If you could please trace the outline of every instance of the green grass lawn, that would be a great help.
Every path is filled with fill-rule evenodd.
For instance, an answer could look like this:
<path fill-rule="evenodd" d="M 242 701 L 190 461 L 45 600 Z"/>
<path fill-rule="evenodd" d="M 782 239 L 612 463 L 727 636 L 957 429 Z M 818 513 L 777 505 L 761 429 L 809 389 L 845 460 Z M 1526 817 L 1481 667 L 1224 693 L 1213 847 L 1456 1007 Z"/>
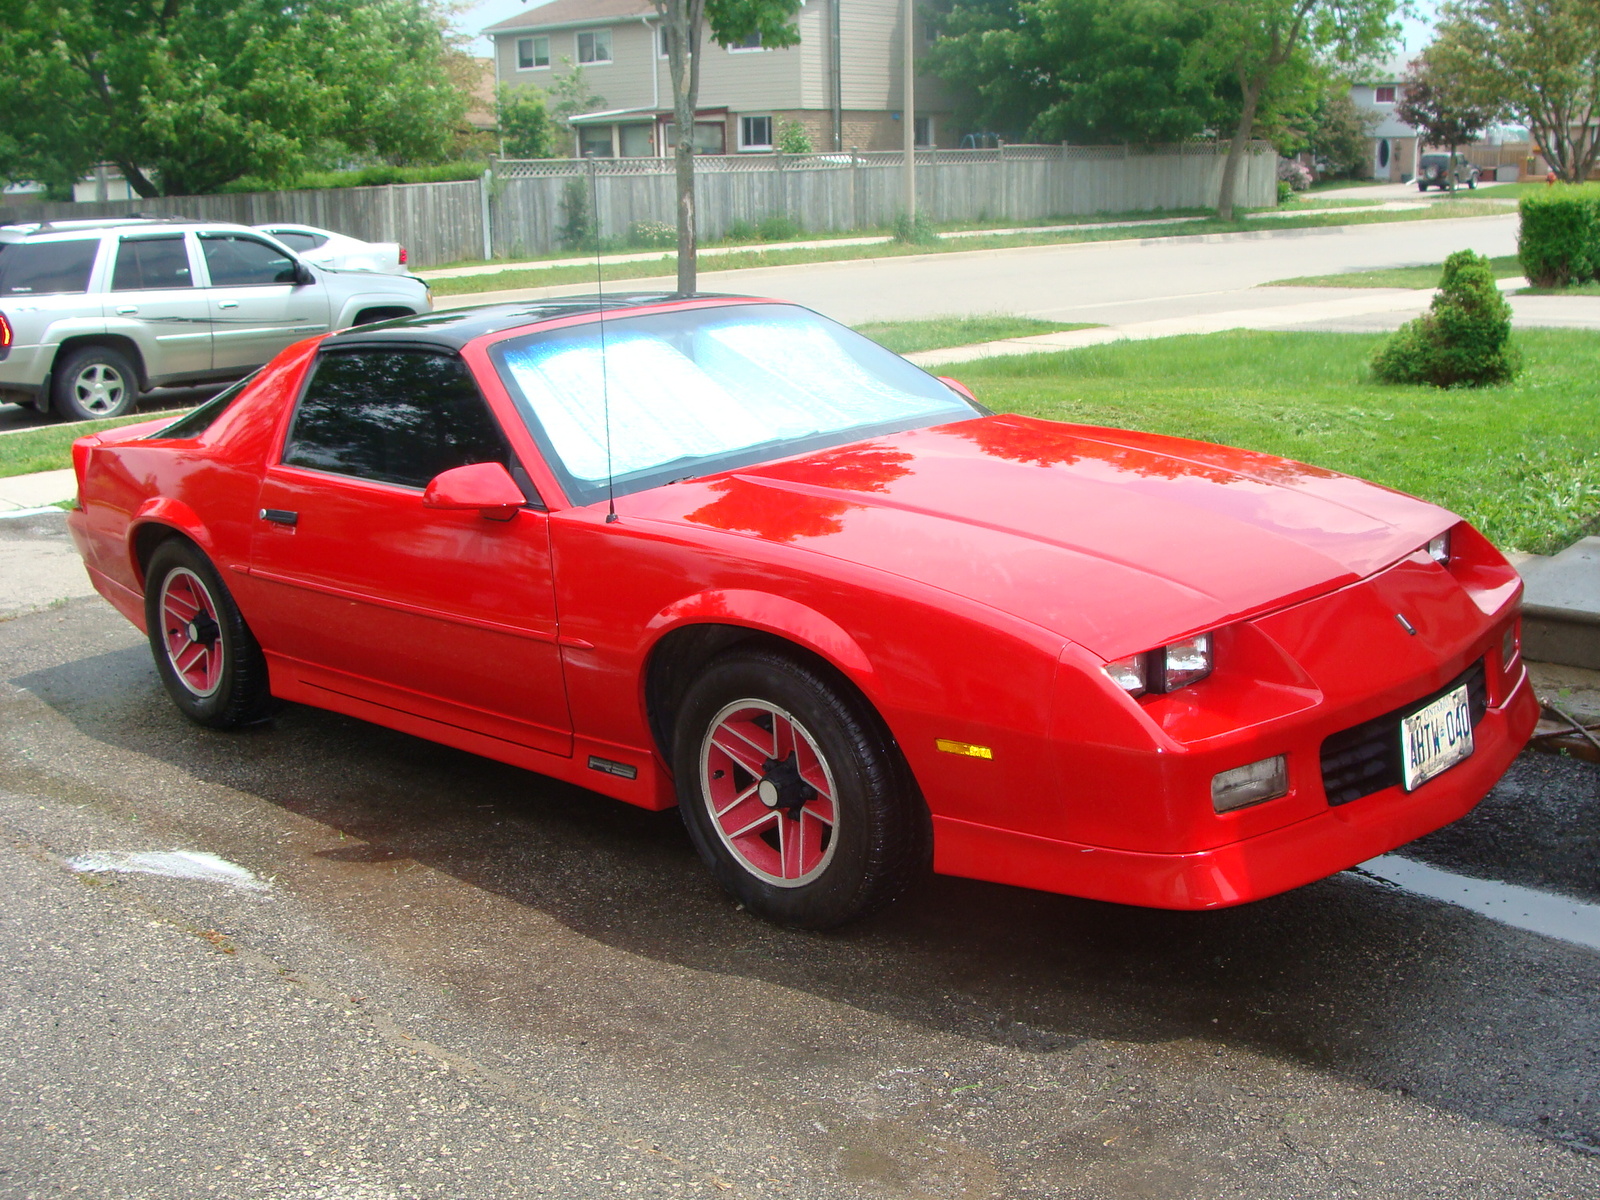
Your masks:
<path fill-rule="evenodd" d="M 147 412 L 114 419 L 92 422 L 49 424 L 33 430 L 0 436 L 0 478 L 71 467 L 70 452 L 71 443 L 77 438 L 96 431 L 152 419 L 157 416 L 168 415 L 175 421 L 181 412 L 167 414 Z"/>
<path fill-rule="evenodd" d="M 1096 327 L 1093 323 L 1066 324 L 1013 316 L 990 315 L 974 317 L 954 316 L 911 321 L 877 322 L 854 326 L 855 330 L 896 353 L 905 354 L 977 343 Z"/>
<path fill-rule="evenodd" d="M 1300 277 L 1272 281 L 1264 286 L 1283 286 L 1433 289 L 1439 287 L 1443 267 L 1441 263 L 1427 265 L 1363 271 L 1354 271 L 1327 275 Z M 1516 255 L 1491 258 L 1490 262 L 1496 278 L 1510 278 L 1522 275 L 1522 267 Z"/>
<path fill-rule="evenodd" d="M 949 239 L 930 245 L 894 243 L 860 246 L 833 246 L 790 250 L 752 249 L 702 260 L 700 273 L 838 261 L 1075 243 L 1235 232 L 1260 232 L 1265 224 L 1278 229 L 1445 219 L 1504 212 L 1504 205 L 1464 199 L 1438 202 L 1421 211 L 1383 212 L 1365 208 L 1307 208 L 1305 212 L 1268 222 L 1245 220 L 1226 222 L 1215 220 L 1149 224 L 1131 228 L 1067 230 L 1053 233 L 998 235 L 992 237 Z M 429 280 L 435 297 L 543 287 L 594 288 L 596 267 L 588 265 L 507 270 L 485 275 Z M 607 282 L 656 277 L 675 273 L 675 255 L 666 251 L 658 258 L 640 262 L 605 263 L 601 269 Z"/>
<path fill-rule="evenodd" d="M 1247 331 L 1112 344 L 1059 353 L 978 360 L 939 368 L 972 388 L 984 403 L 997 410 L 1185 436 L 1278 454 L 1370 479 L 1427 498 L 1467 517 L 1501 548 L 1551 553 L 1600 528 L 1600 395 L 1592 382 L 1600 376 L 1600 333 L 1530 328 L 1515 335 L 1528 364 L 1515 384 L 1477 391 L 1377 385 L 1365 365 L 1381 336 Z"/>

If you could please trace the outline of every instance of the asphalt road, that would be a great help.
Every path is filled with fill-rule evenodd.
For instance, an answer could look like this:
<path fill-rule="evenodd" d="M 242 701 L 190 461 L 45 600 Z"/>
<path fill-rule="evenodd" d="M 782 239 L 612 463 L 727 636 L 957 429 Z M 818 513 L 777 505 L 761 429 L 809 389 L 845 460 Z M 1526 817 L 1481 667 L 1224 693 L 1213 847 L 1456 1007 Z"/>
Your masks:
<path fill-rule="evenodd" d="M 0 926 L 0 1197 L 287 1197 L 293 1200 L 724 1195 L 819 1197 L 1422 1197 L 1563 1200 L 1600 1195 L 1600 954 L 1348 874 L 1266 902 L 1208 915 L 1139 910 L 939 878 L 878 918 L 830 936 L 780 932 L 737 910 L 706 877 L 676 820 L 346 718 L 294 706 L 249 733 L 218 735 L 185 724 L 162 693 L 141 637 L 101 600 L 83 597 L 0 620 Z M 1595 899 L 1600 770 L 1586 763 L 1530 755 L 1472 817 L 1404 852 L 1452 870 Z M 212 854 L 250 875 L 185 880 L 106 869 L 134 851 Z M 49 538 L 48 523 L 0 522 L 0 539 Z"/>
<path fill-rule="evenodd" d="M 1004 313 L 1067 322 L 1117 324 L 1306 302 L 1302 289 L 1251 290 L 1274 280 L 1342 271 L 1441 262 L 1452 251 L 1468 248 L 1494 257 L 1516 253 L 1517 216 L 1502 216 L 1289 230 L 1268 228 L 1250 232 L 1026 247 L 727 271 L 704 270 L 698 277 L 701 290 L 777 297 L 798 302 L 848 324 L 960 314 Z M 436 307 L 447 308 L 501 299 L 525 299 L 584 290 L 572 286 L 439 298 Z M 619 282 L 615 290 L 671 289 L 676 280 L 665 278 Z"/>

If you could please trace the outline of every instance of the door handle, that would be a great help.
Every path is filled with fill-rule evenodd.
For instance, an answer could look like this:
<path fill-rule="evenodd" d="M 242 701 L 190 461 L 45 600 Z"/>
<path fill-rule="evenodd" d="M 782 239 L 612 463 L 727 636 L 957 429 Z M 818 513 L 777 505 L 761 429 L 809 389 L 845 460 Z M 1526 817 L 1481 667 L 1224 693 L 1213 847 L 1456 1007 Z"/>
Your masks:
<path fill-rule="evenodd" d="M 265 521 L 290 527 L 296 527 L 298 520 L 298 515 L 297 511 L 270 509 L 260 509 L 260 518 Z"/>
<path fill-rule="evenodd" d="M 120 306 L 115 311 L 120 315 L 129 315 L 136 314 L 138 310 L 136 306 Z"/>
<path fill-rule="evenodd" d="M 234 308 L 238 307 L 238 301 L 223 300 L 225 301 L 219 301 L 219 308 Z"/>

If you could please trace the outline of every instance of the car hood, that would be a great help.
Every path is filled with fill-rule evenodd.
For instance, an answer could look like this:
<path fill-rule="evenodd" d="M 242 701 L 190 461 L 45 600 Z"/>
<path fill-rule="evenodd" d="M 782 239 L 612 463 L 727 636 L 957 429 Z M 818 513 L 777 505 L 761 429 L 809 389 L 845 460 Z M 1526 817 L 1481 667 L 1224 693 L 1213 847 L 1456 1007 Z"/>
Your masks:
<path fill-rule="evenodd" d="M 1374 484 L 1276 457 L 1175 438 L 1004 415 L 894 435 L 664 487 L 626 498 L 626 509 L 636 517 L 740 534 L 888 572 L 963 596 L 1052 630 L 1110 660 L 1352 583 L 1413 552 L 1456 520 L 1448 511 Z"/>

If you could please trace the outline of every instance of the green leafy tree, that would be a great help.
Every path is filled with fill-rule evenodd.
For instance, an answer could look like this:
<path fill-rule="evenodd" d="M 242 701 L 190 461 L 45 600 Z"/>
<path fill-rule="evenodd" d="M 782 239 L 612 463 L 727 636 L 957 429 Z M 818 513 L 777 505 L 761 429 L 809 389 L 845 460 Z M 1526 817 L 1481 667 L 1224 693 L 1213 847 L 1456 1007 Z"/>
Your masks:
<path fill-rule="evenodd" d="M 1509 115 L 1528 126 L 1550 166 L 1567 182 L 1583 183 L 1595 165 L 1600 144 L 1600 4 L 1593 0 L 1454 0 L 1443 7 L 1435 41 L 1425 53 L 1429 66 L 1470 102 L 1492 113 Z"/>
<path fill-rule="evenodd" d="M 426 0 L 76 0 L 0 0 L 0 111 L 5 112 L 7 173 L 23 170 L 48 181 L 75 177 L 97 161 L 115 162 L 140 196 L 205 192 L 245 175 L 287 181 L 314 156 L 378 157 L 400 166 L 439 157 L 466 108 L 467 98 L 449 77 L 443 13 Z"/>
<path fill-rule="evenodd" d="M 510 157 L 521 159 L 538 159 L 557 157 L 558 128 L 547 109 L 544 93 L 536 87 L 501 85 L 496 92 L 496 114 L 503 152 Z"/>
<path fill-rule="evenodd" d="M 1495 115 L 1493 108 L 1476 105 L 1454 78 L 1432 66 L 1425 55 L 1410 64 L 1402 84 L 1402 95 L 1394 110 L 1400 120 L 1418 130 L 1426 145 L 1447 147 L 1454 165 L 1457 146 L 1476 140 Z M 1449 172 L 1449 191 L 1455 191 L 1455 172 Z"/>
<path fill-rule="evenodd" d="M 811 154 L 814 148 L 812 141 L 804 126 L 797 120 L 790 119 L 781 123 L 777 137 L 777 149 L 784 154 L 803 155 Z"/>
<path fill-rule="evenodd" d="M 981 128 L 1020 132 L 1036 140 L 1096 143 L 1142 143 L 1174 141 L 1201 133 L 1217 116 L 1217 71 L 1193 62 L 1190 50 L 1210 25 L 1207 7 L 1184 0 L 970 0 L 957 4 L 942 21 L 942 35 L 927 53 L 927 69 L 962 89 L 969 98 L 962 116 Z"/>
<path fill-rule="evenodd" d="M 552 81 L 548 89 L 550 114 L 565 128 L 570 130 L 573 117 L 603 109 L 606 103 L 605 98 L 593 92 L 583 68 L 574 64 L 570 57 L 562 56 L 561 61 L 566 70 Z"/>
<path fill-rule="evenodd" d="M 1352 99 L 1348 79 L 1336 78 L 1319 94 L 1306 140 L 1306 145 L 1325 177 L 1352 178 L 1366 166 L 1369 154 L 1369 137 L 1378 120 L 1376 113 L 1360 110 Z"/>
<path fill-rule="evenodd" d="M 734 44 L 759 33 L 763 47 L 780 49 L 798 44 L 800 36 L 794 22 L 802 0 L 653 0 L 664 32 L 674 97 L 675 158 L 678 228 L 677 278 L 680 294 L 693 294 L 697 281 L 696 217 L 694 205 L 694 117 L 698 104 L 702 38 L 708 30 L 716 43 Z"/>
<path fill-rule="evenodd" d="M 1189 0 L 1204 5 L 1209 15 L 1208 32 L 1191 46 L 1191 69 L 1216 72 L 1228 79 L 1234 91 L 1235 120 L 1217 205 L 1219 218 L 1233 219 L 1240 170 L 1250 139 L 1267 130 L 1274 102 L 1305 85 L 1314 73 L 1314 63 L 1352 63 L 1374 55 L 1392 45 L 1400 32 L 1395 21 L 1396 0 Z"/>

